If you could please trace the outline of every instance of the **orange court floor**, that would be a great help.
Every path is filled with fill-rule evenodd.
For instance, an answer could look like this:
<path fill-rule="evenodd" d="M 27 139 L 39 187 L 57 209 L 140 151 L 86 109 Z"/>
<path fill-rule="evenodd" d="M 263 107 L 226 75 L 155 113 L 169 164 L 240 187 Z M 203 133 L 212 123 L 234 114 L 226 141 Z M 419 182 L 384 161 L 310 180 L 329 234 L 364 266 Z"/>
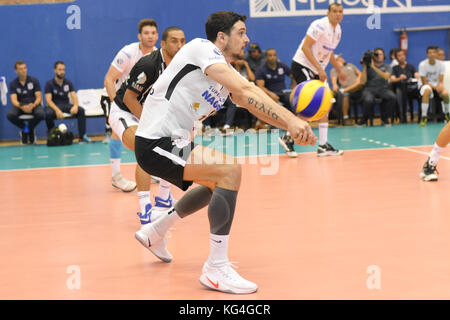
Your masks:
<path fill-rule="evenodd" d="M 162 263 L 135 240 L 134 233 L 139 227 L 137 194 L 117 191 L 110 185 L 110 169 L 108 165 L 60 167 L 0 171 L 0 299 L 155 299 L 160 300 L 195 299 L 203 300 L 244 299 L 450 299 L 450 222 L 448 192 L 450 188 L 450 150 L 445 150 L 439 163 L 439 182 L 426 183 L 420 180 L 419 173 L 430 149 L 429 146 L 347 150 L 342 157 L 319 158 L 312 152 L 300 154 L 295 160 L 280 154 L 278 172 L 273 175 L 261 175 L 262 164 L 243 164 L 243 175 L 230 239 L 229 256 L 231 261 L 237 261 L 238 271 L 243 277 L 258 284 L 259 290 L 251 295 L 231 295 L 206 289 L 199 282 L 202 266 L 208 257 L 209 243 L 209 226 L 206 208 L 184 219 L 170 233 L 167 246 L 174 257 L 172 263 Z M 131 179 L 134 175 L 135 163 L 122 164 L 123 175 Z M 182 191 L 173 186 L 172 191 L 176 200 L 182 196 Z M 158 184 L 152 184 L 152 194 L 156 194 Z"/>

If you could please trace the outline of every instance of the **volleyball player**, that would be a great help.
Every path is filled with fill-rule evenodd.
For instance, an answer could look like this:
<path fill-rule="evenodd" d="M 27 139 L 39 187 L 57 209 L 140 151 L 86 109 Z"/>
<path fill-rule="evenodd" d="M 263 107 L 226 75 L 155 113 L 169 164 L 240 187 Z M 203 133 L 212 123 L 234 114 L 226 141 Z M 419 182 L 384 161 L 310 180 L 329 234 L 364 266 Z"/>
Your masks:
<path fill-rule="evenodd" d="M 328 15 L 320 19 L 314 20 L 309 27 L 293 58 L 291 69 L 295 80 L 297 84 L 307 80 L 317 79 L 326 82 L 327 76 L 325 69 L 330 61 L 338 74 L 339 79 L 345 80 L 346 76 L 342 71 L 340 66 L 336 61 L 334 55 L 334 51 L 341 39 L 341 28 L 339 24 L 343 18 L 343 6 L 339 3 L 331 3 L 328 8 Z M 319 145 L 317 151 L 317 156 L 333 156 L 342 155 L 344 151 L 335 149 L 332 145 L 328 143 L 328 113 L 324 117 L 319 120 Z M 280 143 L 290 157 L 297 157 L 297 153 L 294 151 L 293 142 L 288 132 L 279 139 Z"/>
<path fill-rule="evenodd" d="M 231 60 L 240 59 L 244 56 L 244 50 L 249 40 L 246 33 L 245 16 L 233 12 L 221 11 L 210 15 L 205 26 L 207 39 L 196 38 L 185 45 L 177 54 L 167 68 L 154 84 L 144 104 L 140 122 L 136 133 L 135 150 L 138 163 L 147 172 L 167 180 L 185 191 L 195 182 L 199 185 L 188 192 L 167 212 L 159 219 L 143 226 L 135 235 L 139 241 L 162 261 L 169 262 L 173 259 L 166 246 L 166 233 L 172 225 L 209 204 L 208 213 L 210 228 L 210 254 L 203 267 L 200 282 L 210 289 L 231 293 L 251 293 L 257 290 L 257 285 L 241 277 L 234 269 L 228 258 L 228 248 L 229 236 L 234 214 L 241 177 L 241 169 L 235 158 L 205 146 L 195 144 L 191 139 L 191 134 L 195 120 L 201 120 L 222 107 L 230 93 L 234 103 L 249 110 L 253 114 L 264 121 L 289 131 L 295 142 L 304 145 L 309 144 L 314 145 L 317 140 L 308 123 L 295 116 L 283 107 L 276 103 L 259 88 L 242 77 L 230 64 Z"/>
<path fill-rule="evenodd" d="M 183 31 L 177 27 L 169 27 L 162 33 L 161 49 L 155 51 L 142 57 L 132 68 L 127 79 L 122 84 L 117 92 L 113 104 L 112 102 L 109 118 L 109 122 L 114 132 L 128 149 L 135 151 L 135 133 L 138 125 L 142 110 L 142 104 L 152 86 L 166 67 L 171 61 L 175 55 L 185 43 L 185 36 Z M 155 204 L 153 209 L 150 200 L 150 187 L 151 177 L 136 164 L 136 181 L 141 211 L 138 215 L 143 225 L 157 219 L 158 215 L 164 210 L 170 209 L 173 204 L 173 199 L 170 193 L 170 183 L 164 180 L 160 180 L 159 189 L 159 194 L 155 198 Z"/>
<path fill-rule="evenodd" d="M 143 19 L 138 24 L 138 36 L 139 42 L 135 42 L 125 46 L 117 53 L 105 77 L 104 84 L 106 90 L 110 101 L 114 101 L 116 93 L 134 65 L 142 56 L 153 51 L 157 50 L 156 44 L 158 37 L 157 23 L 152 19 Z M 119 137 L 113 132 L 109 143 L 111 170 L 112 168 L 112 185 L 116 188 L 120 189 L 125 192 L 130 192 L 136 189 L 136 182 L 126 180 L 122 175 L 120 167 L 121 157 L 121 142 Z M 109 117 L 109 112 L 105 116 Z"/>

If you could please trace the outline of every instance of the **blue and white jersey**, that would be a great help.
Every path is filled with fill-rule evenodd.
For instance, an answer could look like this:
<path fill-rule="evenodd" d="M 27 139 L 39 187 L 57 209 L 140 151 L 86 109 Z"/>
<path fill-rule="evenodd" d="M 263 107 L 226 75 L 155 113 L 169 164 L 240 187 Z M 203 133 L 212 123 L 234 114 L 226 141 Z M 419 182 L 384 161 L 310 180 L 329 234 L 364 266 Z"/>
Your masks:
<path fill-rule="evenodd" d="M 225 64 L 237 72 L 231 65 L 227 63 L 221 51 L 210 40 L 196 38 L 182 47 L 155 83 L 149 93 L 145 102 L 136 135 L 149 139 L 157 139 L 163 137 L 178 137 L 187 138 L 186 134 L 191 134 L 195 121 L 204 119 L 214 112 L 222 108 L 223 104 L 229 95 L 229 91 L 223 86 L 206 75 L 205 71 L 208 66 L 219 63 Z"/>
<path fill-rule="evenodd" d="M 313 21 L 309 27 L 306 33 L 311 38 L 316 41 L 312 47 L 312 52 L 315 58 L 324 70 L 328 64 L 331 56 L 341 40 L 341 36 L 342 32 L 339 23 L 335 28 L 331 25 L 327 16 Z M 306 56 L 301 48 L 306 38 L 303 38 L 293 58 L 294 61 L 308 68 L 317 74 L 319 73 Z"/>

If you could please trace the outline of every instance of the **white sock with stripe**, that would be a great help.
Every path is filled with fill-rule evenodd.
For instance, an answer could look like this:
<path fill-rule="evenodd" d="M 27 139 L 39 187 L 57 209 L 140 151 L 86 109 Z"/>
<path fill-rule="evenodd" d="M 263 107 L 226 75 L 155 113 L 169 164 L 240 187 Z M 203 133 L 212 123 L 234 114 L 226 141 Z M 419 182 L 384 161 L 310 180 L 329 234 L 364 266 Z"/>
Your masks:
<path fill-rule="evenodd" d="M 170 192 L 171 185 L 170 183 L 166 181 L 161 179 L 159 185 L 158 197 L 159 197 L 164 200 L 168 200 L 168 199 Z"/>
<path fill-rule="evenodd" d="M 219 262 L 228 261 L 228 245 L 229 235 L 219 235 L 211 234 L 210 232 L 210 251 L 208 259 L 208 263 L 213 264 Z"/>
<path fill-rule="evenodd" d="M 138 191 L 138 197 L 140 205 L 142 215 L 143 214 L 145 214 L 145 208 L 148 203 L 150 203 L 150 191 Z"/>

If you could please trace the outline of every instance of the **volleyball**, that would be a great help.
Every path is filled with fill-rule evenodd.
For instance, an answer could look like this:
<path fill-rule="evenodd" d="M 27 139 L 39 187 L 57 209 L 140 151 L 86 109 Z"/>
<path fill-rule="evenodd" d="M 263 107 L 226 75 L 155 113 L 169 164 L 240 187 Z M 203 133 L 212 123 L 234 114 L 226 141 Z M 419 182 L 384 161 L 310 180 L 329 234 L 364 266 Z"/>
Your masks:
<path fill-rule="evenodd" d="M 333 94 L 330 88 L 321 81 L 319 80 L 307 80 L 297 85 L 292 91 L 290 95 L 290 101 L 291 107 L 294 113 L 301 116 L 307 120 L 312 121 L 318 120 L 328 113 L 332 105 Z"/>

